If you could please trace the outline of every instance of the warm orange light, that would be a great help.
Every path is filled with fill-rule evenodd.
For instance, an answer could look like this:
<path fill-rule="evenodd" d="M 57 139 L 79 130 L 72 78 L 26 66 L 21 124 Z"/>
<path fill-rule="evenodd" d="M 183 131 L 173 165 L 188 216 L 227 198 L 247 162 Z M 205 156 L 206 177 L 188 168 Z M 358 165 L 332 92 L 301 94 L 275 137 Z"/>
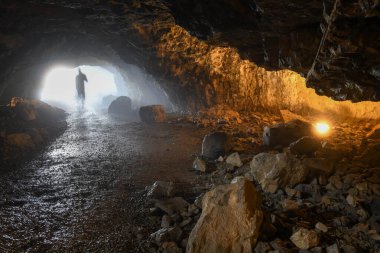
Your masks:
<path fill-rule="evenodd" d="M 329 132 L 330 128 L 329 124 L 325 122 L 317 122 L 315 126 L 316 130 L 319 135 L 325 135 Z"/>

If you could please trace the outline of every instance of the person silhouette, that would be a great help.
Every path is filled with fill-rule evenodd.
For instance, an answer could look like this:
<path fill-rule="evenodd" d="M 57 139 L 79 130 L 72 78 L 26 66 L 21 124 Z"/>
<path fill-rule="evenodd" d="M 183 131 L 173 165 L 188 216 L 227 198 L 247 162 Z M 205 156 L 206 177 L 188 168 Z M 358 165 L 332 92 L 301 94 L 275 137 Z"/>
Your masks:
<path fill-rule="evenodd" d="M 82 73 L 80 68 L 78 68 L 78 75 L 76 77 L 76 87 L 78 99 L 81 101 L 82 105 L 83 105 L 85 98 L 85 85 L 84 87 L 85 82 L 88 82 L 87 77 L 86 75 Z"/>

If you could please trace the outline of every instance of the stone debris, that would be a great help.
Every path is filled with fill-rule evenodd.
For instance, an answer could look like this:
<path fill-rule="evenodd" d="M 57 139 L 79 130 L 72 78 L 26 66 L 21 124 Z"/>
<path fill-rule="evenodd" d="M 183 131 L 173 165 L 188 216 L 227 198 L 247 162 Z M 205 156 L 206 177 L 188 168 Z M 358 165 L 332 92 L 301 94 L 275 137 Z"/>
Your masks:
<path fill-rule="evenodd" d="M 231 154 L 227 157 L 226 162 L 226 163 L 235 167 L 240 167 L 244 164 L 241 161 L 240 157 L 238 152 L 236 152 Z"/>
<path fill-rule="evenodd" d="M 198 174 L 205 182 L 205 187 L 212 190 L 191 199 L 194 203 L 179 211 L 170 211 L 171 223 L 165 222 L 169 218 L 163 218 L 159 221 L 169 227 L 177 226 L 183 230 L 183 239 L 175 244 L 184 252 L 209 252 L 279 252 L 311 252 L 315 253 L 332 252 L 379 252 L 380 224 L 380 168 L 364 162 L 360 158 L 366 149 L 375 143 L 369 141 L 364 148 L 354 150 L 334 144 L 331 140 L 322 144 L 312 137 L 301 137 L 291 143 L 280 147 L 263 147 L 248 155 L 246 150 L 236 152 L 235 146 L 231 146 L 232 153 L 226 157 L 227 145 L 222 145 L 225 151 L 208 158 L 207 165 L 217 168 L 210 173 Z M 245 225 L 239 225 L 248 216 L 241 213 L 246 208 L 237 207 L 237 203 L 244 203 L 244 198 L 235 196 L 230 187 L 245 184 L 251 181 L 255 184 L 263 200 L 260 207 L 250 208 L 262 212 L 261 224 L 258 229 L 250 229 L 251 234 L 245 232 Z M 233 143 L 240 143 L 238 136 L 244 136 L 237 132 L 228 132 L 228 122 L 223 122 L 217 130 L 223 130 L 223 136 L 232 136 Z M 316 145 L 307 151 L 307 147 L 297 147 L 301 142 L 310 142 Z M 252 241 L 248 235 L 254 235 L 257 242 L 248 246 Z M 232 162 L 238 155 L 242 166 Z M 224 240 L 223 243 L 229 246 L 220 246 L 219 240 Z M 235 244 L 240 245 L 240 249 L 235 248 Z M 212 147 L 209 152 L 217 150 Z M 219 225 L 224 228 L 219 230 Z"/>
<path fill-rule="evenodd" d="M 325 233 L 328 231 L 328 227 L 322 223 L 321 222 L 317 222 L 319 223 L 316 223 L 315 228 Z"/>
<path fill-rule="evenodd" d="M 152 186 L 148 188 L 148 191 L 147 196 L 151 198 L 157 198 L 157 199 L 170 197 L 173 195 L 174 187 L 174 183 L 172 182 L 156 181 Z"/>
<path fill-rule="evenodd" d="M 163 106 L 161 105 L 150 105 L 146 106 L 140 107 L 139 111 L 139 115 L 142 122 L 150 124 L 153 123 L 160 123 L 165 122 L 167 118 L 165 110 Z"/>
<path fill-rule="evenodd" d="M 290 239 L 298 248 L 307 250 L 308 249 L 318 246 L 320 241 L 318 234 L 313 230 L 303 229 L 305 228 L 300 228 L 299 230 L 290 237 Z"/>
<path fill-rule="evenodd" d="M 204 195 L 202 214 L 191 233 L 188 241 L 187 250 L 188 253 L 202 252 L 217 252 L 222 253 L 245 252 L 250 253 L 259 235 L 259 229 L 262 223 L 263 215 L 260 209 L 261 199 L 253 185 L 250 181 L 245 180 L 234 184 L 219 186 Z M 228 233 L 225 232 L 228 227 Z"/>
<path fill-rule="evenodd" d="M 202 144 L 202 156 L 208 159 L 212 160 L 216 159 L 220 156 L 224 156 L 227 148 L 227 134 L 223 132 L 216 132 L 208 134 L 204 138 Z"/>

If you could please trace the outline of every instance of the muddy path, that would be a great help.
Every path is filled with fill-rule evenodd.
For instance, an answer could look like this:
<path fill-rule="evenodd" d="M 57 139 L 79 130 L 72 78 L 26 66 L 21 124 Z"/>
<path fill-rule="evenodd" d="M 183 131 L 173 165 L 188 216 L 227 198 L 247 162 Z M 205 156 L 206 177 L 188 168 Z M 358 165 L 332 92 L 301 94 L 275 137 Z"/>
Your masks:
<path fill-rule="evenodd" d="M 68 119 L 68 130 L 54 142 L 38 157 L 19 168 L 0 174 L 0 251 L 7 252 L 149 252 L 149 244 L 144 240 L 158 225 L 148 214 L 149 206 L 144 195 L 146 186 L 157 180 L 170 180 L 176 182 L 183 189 L 197 185 L 197 175 L 190 169 L 194 153 L 199 152 L 202 138 L 206 131 L 189 124 L 164 124 L 149 126 L 139 123 L 114 121 L 106 116 L 85 111 L 71 113 Z"/>

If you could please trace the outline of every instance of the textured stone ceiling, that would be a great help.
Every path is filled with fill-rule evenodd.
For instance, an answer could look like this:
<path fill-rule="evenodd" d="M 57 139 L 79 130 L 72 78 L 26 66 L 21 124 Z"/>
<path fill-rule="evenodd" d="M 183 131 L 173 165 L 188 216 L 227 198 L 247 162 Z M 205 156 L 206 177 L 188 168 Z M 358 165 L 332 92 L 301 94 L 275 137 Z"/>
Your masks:
<path fill-rule="evenodd" d="M 73 65 L 88 64 L 88 57 L 93 57 L 120 67 L 120 62 L 134 64 L 145 69 L 159 80 L 164 80 L 164 88 L 175 103 L 190 107 L 209 106 L 216 103 L 226 103 L 240 108 L 252 105 L 254 90 L 265 71 L 289 69 L 308 78 L 308 85 L 318 92 L 339 100 L 380 100 L 380 41 L 379 1 L 323 1 L 224 0 L 180 0 L 176 1 L 154 0 L 143 1 L 137 0 L 124 1 L 98 0 L 37 0 L 23 1 L 1 0 L 0 5 L 0 59 L 3 64 L 0 70 L 0 98 L 4 101 L 15 95 L 33 96 L 42 73 L 54 62 L 68 62 Z M 241 70 L 238 78 L 233 66 L 226 64 L 246 63 L 245 59 L 256 69 L 249 72 L 257 79 L 255 84 L 245 83 L 254 79 L 243 76 Z M 243 98 L 244 102 L 237 102 L 237 97 L 241 96 L 241 87 L 236 87 L 243 79 L 251 98 Z M 221 56 L 222 66 L 216 66 L 217 58 Z M 232 56 L 240 59 L 231 60 Z"/>

